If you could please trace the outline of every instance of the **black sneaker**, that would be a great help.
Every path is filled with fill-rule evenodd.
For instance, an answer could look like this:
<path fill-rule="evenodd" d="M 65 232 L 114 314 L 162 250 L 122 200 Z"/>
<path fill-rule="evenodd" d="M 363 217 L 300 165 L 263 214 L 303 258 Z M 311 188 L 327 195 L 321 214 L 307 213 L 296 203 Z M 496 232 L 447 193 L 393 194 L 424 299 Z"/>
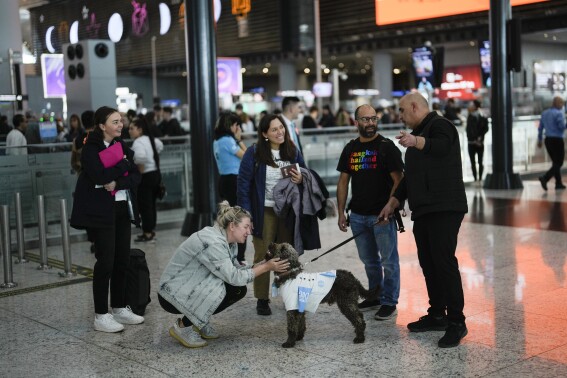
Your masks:
<path fill-rule="evenodd" d="M 555 189 L 557 190 L 562 189 L 566 189 L 567 187 L 565 185 L 561 184 L 557 185 L 556 183 Z"/>
<path fill-rule="evenodd" d="M 375 315 L 375 319 L 378 320 L 387 320 L 392 318 L 396 316 L 397 314 L 397 309 L 395 305 L 381 305 L 380 309 L 378 311 Z"/>
<path fill-rule="evenodd" d="M 363 311 L 376 310 L 380 308 L 380 301 L 378 300 L 364 300 L 364 301 L 358 304 L 358 310 Z"/>
<path fill-rule="evenodd" d="M 272 314 L 271 310 L 269 306 L 269 300 L 265 299 L 258 299 L 257 304 L 257 314 L 260 315 L 267 316 Z"/>
<path fill-rule="evenodd" d="M 465 323 L 456 323 L 450 322 L 446 330 L 445 335 L 439 340 L 438 345 L 441 348 L 449 348 L 458 346 L 462 338 L 463 338 L 467 335 L 468 331 Z"/>
<path fill-rule="evenodd" d="M 446 316 L 434 316 L 429 314 L 421 317 L 418 321 L 407 324 L 407 328 L 412 332 L 440 331 L 447 330 L 448 322 Z"/>
<path fill-rule="evenodd" d="M 547 186 L 547 182 L 544 176 L 539 176 L 541 177 L 538 177 L 539 182 L 540 181 L 542 188 L 546 191 L 548 190 Z"/>

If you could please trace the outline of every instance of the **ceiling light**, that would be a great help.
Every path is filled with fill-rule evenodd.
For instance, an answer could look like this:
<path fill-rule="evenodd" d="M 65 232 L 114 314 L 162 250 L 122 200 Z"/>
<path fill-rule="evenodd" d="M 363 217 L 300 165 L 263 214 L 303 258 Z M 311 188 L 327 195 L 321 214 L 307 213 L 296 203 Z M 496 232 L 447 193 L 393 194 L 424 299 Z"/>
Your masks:
<path fill-rule="evenodd" d="M 367 72 L 366 69 L 362 69 L 359 71 L 363 74 L 365 74 Z"/>
<path fill-rule="evenodd" d="M 242 72 L 240 73 L 245 73 L 246 72 L 246 68 L 244 67 L 242 67 L 240 71 Z"/>
<path fill-rule="evenodd" d="M 262 69 L 262 71 L 265 75 L 266 74 L 269 72 L 269 68 L 265 67 Z"/>
<path fill-rule="evenodd" d="M 305 74 L 309 74 L 310 73 L 310 69 L 308 68 L 306 68 L 303 70 Z"/>
<path fill-rule="evenodd" d="M 394 68 L 393 71 L 394 74 L 397 75 L 401 73 L 400 69 L 398 68 Z"/>
<path fill-rule="evenodd" d="M 265 67 L 270 68 L 271 66 L 271 62 L 270 64 L 269 62 L 265 64 Z"/>
<path fill-rule="evenodd" d="M 329 74 L 330 73 L 330 69 L 328 68 L 326 68 L 322 71 L 326 74 Z"/>
<path fill-rule="evenodd" d="M 368 65 L 368 64 L 363 67 L 367 70 L 369 70 L 371 68 L 370 65 Z"/>
<path fill-rule="evenodd" d="M 472 47 L 474 47 L 476 43 L 474 42 L 476 41 L 469 41 L 469 45 Z"/>
<path fill-rule="evenodd" d="M 344 62 L 343 64 L 342 62 L 338 64 L 339 69 L 340 68 L 344 68 L 345 64 L 344 66 Z"/>

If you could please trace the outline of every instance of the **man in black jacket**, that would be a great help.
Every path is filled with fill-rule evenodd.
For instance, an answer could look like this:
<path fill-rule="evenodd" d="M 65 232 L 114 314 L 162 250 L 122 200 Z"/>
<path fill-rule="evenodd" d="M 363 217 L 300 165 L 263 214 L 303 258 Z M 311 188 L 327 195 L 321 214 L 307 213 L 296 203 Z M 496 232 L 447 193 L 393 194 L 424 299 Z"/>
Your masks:
<path fill-rule="evenodd" d="M 445 348 L 458 346 L 460 341 L 467 333 L 463 311 L 464 305 L 464 297 L 458 263 L 455 253 L 459 228 L 468 208 L 462 175 L 462 168 L 459 138 L 456 128 L 451 122 L 433 112 L 429 112 L 427 101 L 419 93 L 411 93 L 401 98 L 399 107 L 401 121 L 413 132 L 401 131 L 401 135 L 397 137 L 400 144 L 407 148 L 405 159 L 405 175 L 397 189 L 380 214 L 380 218 L 389 219 L 402 200 L 407 198 L 414 222 L 413 231 L 417 247 L 419 260 L 425 279 L 430 305 L 428 313 L 417 321 L 408 324 L 408 329 L 412 332 L 420 332 L 436 330 L 446 330 L 445 334 L 438 342 L 439 347 Z"/>

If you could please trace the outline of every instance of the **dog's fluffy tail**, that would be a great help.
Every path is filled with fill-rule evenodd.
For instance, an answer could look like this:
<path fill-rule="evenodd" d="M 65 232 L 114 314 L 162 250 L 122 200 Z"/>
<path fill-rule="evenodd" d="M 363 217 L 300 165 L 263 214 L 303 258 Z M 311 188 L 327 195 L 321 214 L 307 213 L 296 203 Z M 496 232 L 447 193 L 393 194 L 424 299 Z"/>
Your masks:
<path fill-rule="evenodd" d="M 381 287 L 377 286 L 368 290 L 365 289 L 359 281 L 359 285 L 358 292 L 360 297 L 364 299 L 373 299 L 378 298 L 380 297 Z"/>

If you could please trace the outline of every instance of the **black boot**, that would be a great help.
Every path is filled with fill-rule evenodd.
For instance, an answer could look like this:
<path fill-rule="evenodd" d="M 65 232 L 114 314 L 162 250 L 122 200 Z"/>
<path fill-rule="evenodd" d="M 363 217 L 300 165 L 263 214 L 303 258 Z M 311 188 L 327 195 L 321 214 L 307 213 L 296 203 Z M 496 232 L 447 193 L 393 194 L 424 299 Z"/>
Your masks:
<path fill-rule="evenodd" d="M 257 304 L 257 314 L 260 315 L 267 316 L 272 314 L 271 310 L 269 306 L 269 300 L 267 299 L 258 299 Z"/>

